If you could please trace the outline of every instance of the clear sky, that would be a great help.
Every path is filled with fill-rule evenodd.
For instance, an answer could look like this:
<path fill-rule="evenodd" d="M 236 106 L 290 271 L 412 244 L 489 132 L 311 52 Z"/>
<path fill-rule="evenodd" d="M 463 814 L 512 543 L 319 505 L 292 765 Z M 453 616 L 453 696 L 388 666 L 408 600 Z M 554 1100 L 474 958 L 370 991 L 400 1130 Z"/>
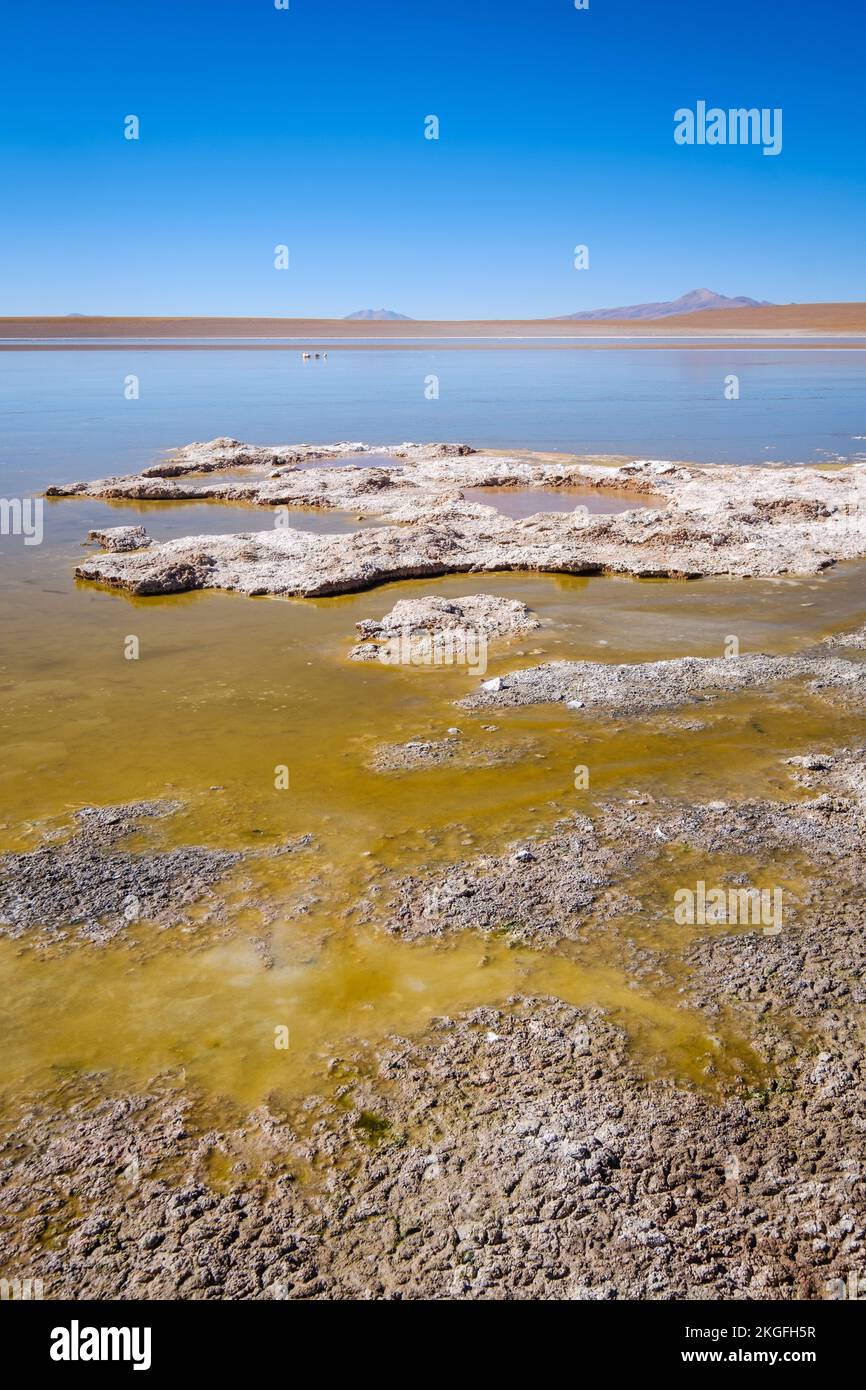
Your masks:
<path fill-rule="evenodd" d="M 583 12 L 570 0 L 291 0 L 287 12 L 261 0 L 30 0 L 4 7 L 0 44 L 1 314 L 63 313 L 340 315 L 382 305 L 418 318 L 540 316 L 676 296 L 697 286 L 777 301 L 866 299 L 866 103 L 862 100 L 866 15 L 862 0 L 592 0 Z M 775 158 L 752 146 L 676 146 L 672 113 L 701 99 L 719 106 L 783 108 L 783 149 Z M 590 270 L 574 270 L 573 247 L 590 246 Z M 290 246 L 290 270 L 273 269 L 276 244 Z M 140 118 L 140 140 L 124 140 L 124 117 Z M 424 117 L 439 116 L 440 140 L 424 139 Z"/>

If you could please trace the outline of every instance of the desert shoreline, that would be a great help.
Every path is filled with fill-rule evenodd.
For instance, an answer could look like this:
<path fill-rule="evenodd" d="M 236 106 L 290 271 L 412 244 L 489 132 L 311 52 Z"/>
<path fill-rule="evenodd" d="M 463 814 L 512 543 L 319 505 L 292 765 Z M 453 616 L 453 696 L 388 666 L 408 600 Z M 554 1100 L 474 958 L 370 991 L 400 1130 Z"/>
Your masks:
<path fill-rule="evenodd" d="M 594 351 L 648 350 L 663 351 L 710 351 L 727 350 L 746 351 L 781 350 L 859 352 L 866 350 L 866 336 L 862 344 L 809 339 L 742 341 L 737 339 L 712 342 L 675 340 L 664 342 L 637 340 L 592 343 L 512 341 L 454 342 L 432 338 L 419 342 L 339 342 L 331 340 L 311 339 L 286 342 L 205 341 L 195 342 L 143 342 L 133 338 L 126 342 L 111 341 L 99 342 L 34 341 L 23 343 L 0 341 L 0 352 L 127 352 L 131 348 L 137 351 L 240 351 L 293 352 L 325 349 L 329 351 L 340 352 L 509 351 Z"/>
<path fill-rule="evenodd" d="M 236 316 L 54 316 L 0 317 L 0 346 L 7 340 L 32 339 L 34 347 L 64 339 L 131 339 L 289 339 L 294 347 L 315 340 L 362 346 L 374 337 L 379 343 L 409 346 L 414 339 L 452 339 L 519 340 L 519 346 L 531 345 L 532 339 L 586 340 L 630 339 L 629 346 L 644 340 L 699 339 L 719 335 L 724 345 L 737 336 L 763 344 L 782 347 L 789 338 L 821 339 L 866 337 L 866 303 L 785 304 L 733 310 L 713 310 L 653 319 L 578 320 L 563 318 L 480 320 L 362 320 Z"/>

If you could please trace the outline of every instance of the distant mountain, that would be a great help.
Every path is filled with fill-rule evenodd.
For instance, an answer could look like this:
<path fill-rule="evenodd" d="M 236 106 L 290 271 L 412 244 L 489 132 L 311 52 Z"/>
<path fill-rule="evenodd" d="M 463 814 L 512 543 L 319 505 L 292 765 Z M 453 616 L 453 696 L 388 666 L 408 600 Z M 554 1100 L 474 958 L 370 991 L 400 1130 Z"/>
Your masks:
<path fill-rule="evenodd" d="M 383 309 L 367 309 L 355 312 L 346 316 L 345 320 L 392 320 L 411 321 L 411 317 L 391 310 L 382 308 Z"/>
<path fill-rule="evenodd" d="M 715 309 L 731 309 L 767 306 L 771 301 L 759 301 L 746 296 L 728 297 L 704 288 L 691 291 L 674 300 L 603 309 L 582 311 L 566 315 L 557 316 L 558 319 L 579 320 L 629 319 L 652 319 Z"/>

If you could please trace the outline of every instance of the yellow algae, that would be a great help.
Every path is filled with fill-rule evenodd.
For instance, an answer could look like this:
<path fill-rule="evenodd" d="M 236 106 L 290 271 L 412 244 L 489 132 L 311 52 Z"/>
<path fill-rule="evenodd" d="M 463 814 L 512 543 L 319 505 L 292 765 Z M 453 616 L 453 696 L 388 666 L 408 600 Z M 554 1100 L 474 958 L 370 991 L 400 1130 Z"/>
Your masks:
<path fill-rule="evenodd" d="M 8 1003 L 1 1031 L 6 1093 L 46 1088 L 76 1072 L 113 1069 L 124 1082 L 144 1084 L 157 1073 L 183 1067 L 186 1080 L 213 1094 L 252 1104 L 274 1091 L 289 1094 L 328 1087 L 329 1063 L 349 1051 L 372 1047 L 392 1033 L 417 1034 L 435 1017 L 486 1004 L 504 1004 L 512 995 L 553 995 L 578 1006 L 602 1006 L 629 1029 L 659 1068 L 682 1079 L 705 1082 L 707 1061 L 750 1082 L 762 1074 L 757 1060 L 734 1034 L 725 1041 L 721 1060 L 704 1021 L 671 998 L 632 989 L 625 974 L 608 964 L 591 965 L 573 956 L 510 947 L 505 939 L 465 933 L 450 940 L 407 944 L 375 931 L 346 931 L 324 942 L 294 940 L 268 969 L 245 939 L 237 938 L 194 953 L 167 946 L 159 955 L 141 958 L 118 945 L 34 962 L 23 972 L 10 942 L 0 942 L 0 981 Z"/>
<path fill-rule="evenodd" d="M 199 945 L 177 931 L 138 927 L 138 945 L 83 946 L 54 957 L 0 942 L 5 1085 L 12 1095 L 49 1083 L 59 1069 L 112 1069 L 140 1081 L 177 1066 L 210 1091 L 252 1101 L 276 1088 L 295 1092 L 324 1084 L 329 1058 L 358 1045 L 373 1048 L 390 1032 L 418 1032 L 434 1016 L 529 993 L 608 1008 L 627 1028 L 648 1066 L 703 1081 L 709 1061 L 747 1077 L 760 1069 L 733 1024 L 721 1029 L 721 1061 L 701 1019 L 682 1006 L 680 957 L 693 933 L 675 926 L 666 906 L 683 876 L 747 871 L 757 887 L 769 879 L 760 862 L 665 854 L 624 889 L 642 900 L 642 911 L 553 954 L 473 935 L 409 945 L 372 927 L 350 926 L 346 914 L 392 874 L 413 873 L 541 833 L 572 812 L 593 813 L 598 802 L 637 795 L 695 800 L 799 797 L 780 762 L 792 753 L 849 743 L 866 734 L 866 720 L 797 685 L 700 703 L 643 719 L 591 717 L 559 706 L 471 713 L 454 706 L 478 681 L 461 668 L 386 669 L 346 659 L 359 618 L 383 616 L 399 598 L 489 592 L 522 599 L 541 616 L 542 629 L 491 650 L 488 674 L 548 660 L 646 661 L 722 653 L 731 634 L 745 651 L 795 651 L 864 620 L 863 565 L 848 565 L 815 579 L 680 582 L 513 574 L 471 575 L 387 585 L 365 593 L 312 601 L 256 600 L 209 592 L 143 600 L 67 581 L 74 552 L 52 552 L 41 569 L 27 555 L 0 596 L 5 641 L 0 666 L 0 850 L 31 850 L 81 807 L 166 797 L 183 803 L 178 816 L 146 824 L 125 849 L 191 844 L 268 851 L 297 835 L 313 834 L 317 849 L 304 856 L 257 857 L 241 866 L 230 895 L 232 937 Z M 443 738 L 452 727 L 506 754 L 500 766 L 472 768 L 453 763 L 401 773 L 373 772 L 368 761 L 379 744 Z M 633 979 L 622 965 L 622 935 L 658 950 L 676 982 Z M 114 509 L 117 521 L 168 517 L 163 503 Z M 189 513 L 204 509 L 171 507 L 172 533 L 190 534 Z M 793 897 L 800 889 L 802 867 L 792 859 L 783 881 Z M 288 1027 L 290 1048 L 274 1048 L 274 1029 Z M 575 786 L 575 766 L 588 768 L 589 786 Z M 138 660 L 123 656 L 130 636 L 138 640 Z M 532 743 L 508 761 L 508 744 Z"/>
<path fill-rule="evenodd" d="M 709 789 L 731 782 L 733 752 L 738 776 L 759 783 L 753 758 L 792 746 L 856 723 L 795 687 L 779 703 L 768 691 L 671 713 L 710 719 L 709 730 L 684 733 L 662 715 L 644 723 L 581 718 L 560 708 L 502 712 L 493 721 L 454 707 L 477 682 L 461 668 L 382 669 L 346 660 L 358 618 L 385 613 L 400 596 L 492 591 L 525 599 L 547 625 L 529 638 L 491 649 L 489 673 L 547 659 L 646 660 L 722 653 L 727 635 L 738 634 L 742 650 L 795 650 L 841 622 L 846 607 L 854 624 L 862 612 L 862 596 L 848 578 L 802 582 L 815 606 L 792 613 L 789 588 L 764 582 L 587 580 L 497 574 L 394 585 L 369 593 L 316 601 L 253 600 L 211 592 L 139 601 L 86 587 L 21 614 L 10 603 L 2 671 L 2 848 L 21 844 L 16 825 L 80 807 L 166 795 L 191 800 L 189 811 L 172 832 L 230 846 L 249 844 L 257 834 L 278 837 L 331 827 L 344 844 L 368 848 L 372 836 L 401 834 L 420 824 L 431 831 L 467 817 L 488 835 L 507 828 L 522 809 L 564 796 L 572 803 L 573 762 L 590 762 L 593 789 L 635 785 L 682 786 L 684 758 Z M 525 765 L 459 772 L 451 766 L 398 777 L 370 773 L 366 760 L 379 743 L 440 736 L 452 725 L 501 745 L 516 730 L 539 736 L 544 746 Z M 289 790 L 273 787 L 277 766 L 289 768 Z M 128 636 L 139 639 L 139 660 L 123 659 Z M 772 717 L 762 729 L 759 716 L 772 708 Z M 478 732 L 495 721 L 495 733 Z"/>

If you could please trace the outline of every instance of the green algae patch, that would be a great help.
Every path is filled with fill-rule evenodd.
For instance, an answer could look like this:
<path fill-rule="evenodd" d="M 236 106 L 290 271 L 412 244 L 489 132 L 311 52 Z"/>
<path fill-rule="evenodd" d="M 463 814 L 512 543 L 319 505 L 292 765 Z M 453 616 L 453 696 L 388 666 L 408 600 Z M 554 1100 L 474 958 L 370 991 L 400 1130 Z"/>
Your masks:
<path fill-rule="evenodd" d="M 392 1126 L 390 1121 L 386 1118 L 367 1110 L 362 1110 L 354 1126 L 364 1139 L 375 1145 L 392 1136 Z"/>

